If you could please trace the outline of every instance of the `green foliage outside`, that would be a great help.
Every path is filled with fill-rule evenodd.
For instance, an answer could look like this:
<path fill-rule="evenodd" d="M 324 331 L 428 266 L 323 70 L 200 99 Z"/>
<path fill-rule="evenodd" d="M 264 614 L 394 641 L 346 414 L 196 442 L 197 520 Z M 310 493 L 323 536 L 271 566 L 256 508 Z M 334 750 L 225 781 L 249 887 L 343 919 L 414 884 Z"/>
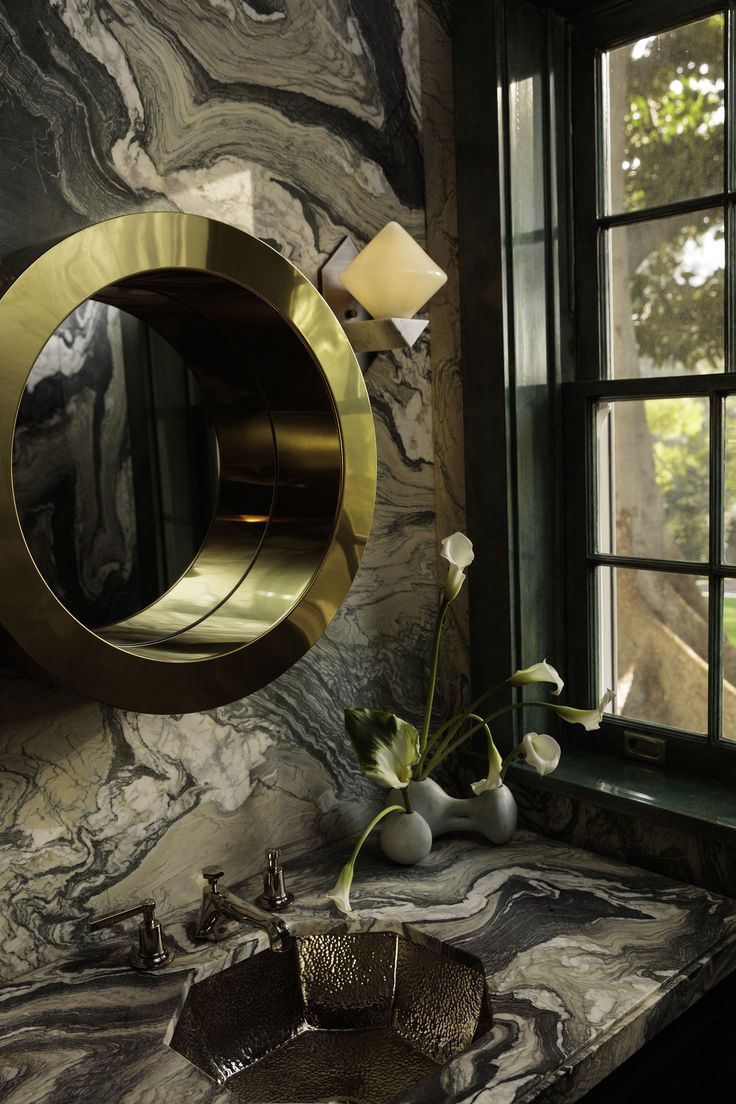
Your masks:
<path fill-rule="evenodd" d="M 702 561 L 708 558 L 709 527 L 708 522 L 709 438 L 709 405 L 707 399 L 688 397 L 675 399 L 649 400 L 646 404 L 647 421 L 653 440 L 655 475 L 664 506 L 671 535 L 684 558 L 693 561 Z"/>
<path fill-rule="evenodd" d="M 675 29 L 611 53 L 611 81 L 623 85 L 626 99 L 624 125 L 624 209 L 630 210 L 663 205 L 682 199 L 718 193 L 723 183 L 724 95 L 724 19 L 720 14 Z"/>
<path fill-rule="evenodd" d="M 694 562 L 708 559 L 709 431 L 709 405 L 706 399 L 699 397 L 683 397 L 675 399 L 651 400 L 646 402 L 647 423 L 652 436 L 655 474 L 671 535 L 683 557 Z M 724 474 L 725 531 L 725 560 L 736 566 L 736 396 L 726 402 L 726 462 Z"/>
<path fill-rule="evenodd" d="M 640 359 L 648 358 L 654 366 L 670 373 L 724 371 L 724 270 L 721 262 L 709 271 L 694 270 L 693 260 L 707 263 L 708 256 L 713 254 L 716 243 L 724 241 L 723 219 L 689 215 L 686 223 L 679 218 L 666 239 L 646 257 L 630 280 L 632 316 Z M 691 268 L 687 264 L 688 251 L 691 255 Z"/>
<path fill-rule="evenodd" d="M 726 637 L 731 644 L 736 645 L 736 597 L 726 596 L 724 600 L 724 633 Z"/>

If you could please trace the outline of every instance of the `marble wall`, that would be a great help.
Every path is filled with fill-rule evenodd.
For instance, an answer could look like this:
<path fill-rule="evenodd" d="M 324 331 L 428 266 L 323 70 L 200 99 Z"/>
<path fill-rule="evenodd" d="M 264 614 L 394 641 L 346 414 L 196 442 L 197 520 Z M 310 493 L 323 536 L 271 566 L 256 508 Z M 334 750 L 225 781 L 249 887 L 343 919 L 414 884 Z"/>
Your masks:
<path fill-rule="evenodd" d="M 360 826 L 377 797 L 347 755 L 340 710 L 350 704 L 384 705 L 416 720 L 421 710 L 437 587 L 437 537 L 462 525 L 461 445 L 457 361 L 448 4 L 437 0 L 373 0 L 27 0 L 0 0 L 0 137 L 3 153 L 0 212 L 0 279 L 9 280 L 15 253 L 113 215 L 150 209 L 183 210 L 221 219 L 266 239 L 313 279 L 321 263 L 347 232 L 362 243 L 393 218 L 422 240 L 425 230 L 422 112 L 432 151 L 427 161 L 430 247 L 452 277 L 432 313 L 431 332 L 436 345 L 435 430 L 428 340 L 413 351 L 375 358 L 366 376 L 376 418 L 379 464 L 377 506 L 371 539 L 350 596 L 324 638 L 297 665 L 261 693 L 206 714 L 153 717 L 115 711 L 41 683 L 6 665 L 0 676 L 0 881 L 0 972 L 8 977 L 65 954 L 90 914 L 154 895 L 164 910 L 196 900 L 202 865 L 220 861 L 233 881 L 257 870 L 265 845 L 281 844 L 288 855 L 348 834 Z M 461 693 L 467 672 L 464 620 L 460 604 L 443 662 L 449 699 Z"/>

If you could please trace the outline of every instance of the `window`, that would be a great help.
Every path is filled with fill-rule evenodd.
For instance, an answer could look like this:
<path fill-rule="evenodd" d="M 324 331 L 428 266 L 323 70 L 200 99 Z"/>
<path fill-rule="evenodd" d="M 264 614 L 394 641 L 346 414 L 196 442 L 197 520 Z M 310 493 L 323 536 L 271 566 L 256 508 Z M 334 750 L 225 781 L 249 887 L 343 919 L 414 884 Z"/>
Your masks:
<path fill-rule="evenodd" d="M 700 10 L 678 1 L 634 6 L 583 22 L 573 33 L 573 136 L 577 343 L 576 381 L 565 386 L 570 571 L 568 577 L 574 662 L 585 668 L 587 685 L 610 686 L 617 692 L 609 732 L 632 728 L 664 737 L 682 754 L 734 766 L 736 743 L 736 398 L 734 308 L 736 237 L 736 135 L 728 77 L 736 50 L 736 28 L 729 9 Z"/>
<path fill-rule="evenodd" d="M 468 526 L 478 554 L 470 581 L 472 678 L 477 692 L 545 655 L 564 671 L 567 701 L 590 706 L 610 684 L 616 691 L 615 711 L 593 735 L 565 727 L 565 746 L 620 754 L 629 729 L 666 739 L 668 766 L 736 782 L 736 113 L 731 74 L 736 72 L 736 0 L 615 0 L 607 9 L 590 1 L 555 6 L 582 13 L 569 19 L 521 0 L 469 0 L 453 9 L 459 249 Z M 496 733 L 506 745 L 521 736 L 520 712 Z M 526 727 L 549 724 L 549 714 L 523 712 Z"/>

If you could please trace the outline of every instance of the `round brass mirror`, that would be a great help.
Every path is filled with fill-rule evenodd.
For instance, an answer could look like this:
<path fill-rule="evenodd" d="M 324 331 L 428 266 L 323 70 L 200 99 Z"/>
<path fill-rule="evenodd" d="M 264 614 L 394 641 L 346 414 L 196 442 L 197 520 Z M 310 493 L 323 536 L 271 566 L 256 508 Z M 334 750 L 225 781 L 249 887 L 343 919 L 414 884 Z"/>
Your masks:
<path fill-rule="evenodd" d="M 15 652 L 31 667 L 84 694 L 135 711 L 161 713 L 203 710 L 250 694 L 283 672 L 320 637 L 344 599 L 357 570 L 370 526 L 376 482 L 375 440 L 370 406 L 356 359 L 337 320 L 309 281 L 273 249 L 248 234 L 206 218 L 176 213 L 147 213 L 119 217 L 68 236 L 29 263 L 0 300 L 0 437 L 7 457 L 0 476 L 0 622 Z"/>

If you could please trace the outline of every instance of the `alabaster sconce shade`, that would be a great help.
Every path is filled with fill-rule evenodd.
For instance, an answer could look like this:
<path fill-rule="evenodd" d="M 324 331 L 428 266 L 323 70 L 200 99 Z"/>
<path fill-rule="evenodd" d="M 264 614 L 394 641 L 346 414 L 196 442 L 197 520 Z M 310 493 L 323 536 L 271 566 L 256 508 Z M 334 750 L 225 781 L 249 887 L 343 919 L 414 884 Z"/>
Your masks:
<path fill-rule="evenodd" d="M 446 282 L 448 276 L 397 222 L 389 222 L 366 246 L 340 274 L 341 282 L 354 298 L 375 319 L 408 319 L 413 317 Z"/>

